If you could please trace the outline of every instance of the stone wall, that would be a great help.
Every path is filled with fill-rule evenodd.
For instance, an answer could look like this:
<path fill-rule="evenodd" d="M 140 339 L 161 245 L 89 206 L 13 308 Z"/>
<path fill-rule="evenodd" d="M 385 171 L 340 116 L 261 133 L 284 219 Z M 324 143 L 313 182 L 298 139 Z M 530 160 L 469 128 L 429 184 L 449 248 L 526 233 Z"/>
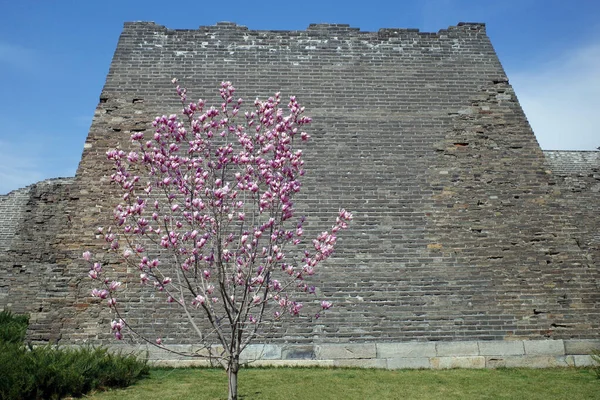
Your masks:
<path fill-rule="evenodd" d="M 4 196 L 0 196 L 0 251 L 8 251 L 10 247 L 19 223 L 23 217 L 24 209 L 30 194 L 30 187 L 23 188 L 13 191 Z"/>
<path fill-rule="evenodd" d="M 600 266 L 600 151 L 592 151 L 578 152 L 574 151 L 544 151 L 548 167 L 553 176 L 552 184 L 556 185 L 557 205 L 562 212 L 561 218 L 568 218 L 576 228 L 572 232 L 572 236 L 586 260 L 586 264 L 593 268 Z"/>
<path fill-rule="evenodd" d="M 70 228 L 71 221 L 67 206 L 74 200 L 70 194 L 74 178 L 59 178 L 40 182 L 0 197 L 0 206 L 13 205 L 11 210 L 5 210 L 0 216 L 0 224 L 13 233 L 9 241 L 5 241 L 5 246 L 0 255 L 0 309 L 9 309 L 17 313 L 30 313 L 31 338 L 44 341 L 60 339 L 62 325 L 69 315 L 65 311 L 71 308 L 72 302 L 68 294 L 81 278 L 67 273 L 65 266 L 67 258 L 61 250 L 64 232 Z"/>
<path fill-rule="evenodd" d="M 429 223 L 432 252 L 438 255 L 439 283 L 451 287 L 448 318 L 454 318 L 455 329 L 488 330 L 493 336 L 488 339 L 553 338 L 591 338 L 598 334 L 598 321 L 594 316 L 598 301 L 598 268 L 578 244 L 577 236 L 582 224 L 593 225 L 594 218 L 588 221 L 573 217 L 573 208 L 577 208 L 577 200 L 565 207 L 565 194 L 549 168 L 520 107 L 514 92 L 507 81 L 497 80 L 472 97 L 471 106 L 458 111 L 451 131 L 436 146 L 439 156 L 430 169 L 430 182 L 434 187 L 434 203 Z M 598 208 L 596 201 L 590 208 Z"/>
<path fill-rule="evenodd" d="M 600 341 L 582 340 L 522 340 L 502 341 L 487 340 L 479 341 L 406 342 L 396 343 L 390 342 L 301 345 L 295 344 L 252 344 L 241 355 L 242 364 L 253 366 L 295 366 L 350 367 L 394 369 L 500 368 L 504 367 L 539 368 L 572 367 L 582 367 L 595 365 L 589 353 L 600 348 Z M 139 345 L 135 346 L 125 345 L 116 347 L 123 351 L 149 354 L 149 361 L 152 365 L 163 366 L 202 366 L 219 365 L 212 359 L 182 357 L 151 346 Z M 196 350 L 193 345 L 175 345 L 173 350 L 185 353 L 192 353 Z"/>
<path fill-rule="evenodd" d="M 179 110 L 170 81 L 177 76 L 193 98 L 203 97 L 213 104 L 220 80 L 231 80 L 245 99 L 268 96 L 279 90 L 283 96 L 296 95 L 314 121 L 310 132 L 313 138 L 305 151 L 307 174 L 297 205 L 309 216 L 308 232 L 325 230 L 341 205 L 356 215 L 350 230 L 342 235 L 335 256 L 321 269 L 316 285 L 336 306 L 316 325 L 290 324 L 267 339 L 273 346 L 324 346 L 364 344 L 376 348 L 403 342 L 445 343 L 499 341 L 598 340 L 598 207 L 597 172 L 570 178 L 551 165 L 558 155 L 545 160 L 482 24 L 461 24 L 432 34 L 398 28 L 366 33 L 346 25 L 312 25 L 305 31 L 252 31 L 228 22 L 192 30 L 171 30 L 153 23 L 126 23 L 93 120 L 74 182 L 45 192 L 42 187 L 30 189 L 31 212 L 23 214 L 16 243 L 0 260 L 1 273 L 11 271 L 9 290 L 0 288 L 0 308 L 10 307 L 33 314 L 30 336 L 37 340 L 59 340 L 65 343 L 108 342 L 110 313 L 89 297 L 90 286 L 80 254 L 85 249 L 102 255 L 103 242 L 95 238 L 96 227 L 108 224 L 118 195 L 108 181 L 112 166 L 104 159 L 107 148 L 127 147 L 131 131 L 150 131 L 153 117 Z M 128 295 L 121 299 L 129 317 L 137 323 L 140 332 L 178 346 L 194 344 L 194 338 L 178 311 L 137 288 L 137 274 L 107 257 L 102 261 L 127 282 Z"/>

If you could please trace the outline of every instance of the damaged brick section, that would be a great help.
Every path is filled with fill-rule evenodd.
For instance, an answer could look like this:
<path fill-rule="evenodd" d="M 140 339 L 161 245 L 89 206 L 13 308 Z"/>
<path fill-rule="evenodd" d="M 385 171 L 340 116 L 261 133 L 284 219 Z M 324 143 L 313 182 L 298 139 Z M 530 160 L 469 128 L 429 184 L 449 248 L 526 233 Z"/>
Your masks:
<path fill-rule="evenodd" d="M 600 222 L 598 215 L 599 191 L 591 189 L 599 184 L 591 171 L 580 174 L 576 185 L 572 174 L 553 175 L 547 163 L 558 168 L 559 155 L 548 152 L 548 163 L 534 137 L 512 90 L 507 82 L 494 81 L 493 85 L 483 86 L 470 105 L 471 112 L 455 115 L 452 129 L 443 140 L 436 144 L 437 158 L 430 168 L 429 181 L 434 193 L 452 192 L 452 197 L 434 195 L 433 210 L 427 224 L 430 237 L 444 244 L 445 251 L 440 261 L 440 280 L 444 277 L 452 292 L 460 293 L 463 303 L 450 311 L 458 317 L 470 311 L 479 318 L 469 320 L 473 330 L 481 329 L 482 322 L 494 333 L 494 339 L 579 338 L 593 338 L 598 327 L 598 319 L 588 317 L 598 311 L 598 242 L 592 238 Z M 468 148 L 455 146 L 458 143 L 469 143 Z M 449 174 L 439 174 L 438 170 L 447 170 Z M 595 163 L 587 161 L 586 168 Z"/>

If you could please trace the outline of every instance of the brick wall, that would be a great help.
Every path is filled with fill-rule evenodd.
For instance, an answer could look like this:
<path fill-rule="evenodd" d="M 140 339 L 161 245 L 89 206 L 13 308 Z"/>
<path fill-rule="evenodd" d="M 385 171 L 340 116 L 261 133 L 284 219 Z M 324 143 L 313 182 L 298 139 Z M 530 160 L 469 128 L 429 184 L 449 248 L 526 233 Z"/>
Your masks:
<path fill-rule="evenodd" d="M 79 258 L 84 249 L 101 252 L 102 243 L 93 235 L 97 226 L 108 223 L 117 195 L 108 183 L 111 165 L 105 161 L 105 150 L 120 145 L 126 148 L 130 132 L 149 130 L 154 116 L 178 111 L 170 80 L 177 76 L 193 98 L 202 97 L 213 103 L 219 81 L 232 80 L 240 96 L 250 100 L 280 91 L 283 96 L 296 95 L 314 121 L 311 127 L 312 141 L 305 150 L 307 173 L 298 205 L 309 218 L 308 231 L 321 232 L 341 205 L 356 215 L 351 230 L 343 234 L 335 257 L 322 268 L 317 285 L 336 304 L 318 325 L 291 324 L 270 338 L 275 343 L 320 343 L 598 338 L 598 242 L 593 240 L 597 193 L 590 189 L 586 211 L 575 219 L 571 210 L 580 208 L 575 197 L 562 188 L 566 182 L 551 173 L 482 24 L 461 24 L 432 34 L 398 28 L 366 33 L 345 25 L 312 25 L 305 31 L 252 31 L 228 22 L 192 30 L 171 30 L 154 23 L 125 23 L 96 112 L 74 183 L 58 192 L 64 199 L 54 217 L 44 222 L 49 239 L 37 231 L 39 244 L 51 239 L 51 250 L 35 272 L 51 285 L 38 292 L 35 286 L 13 295 L 11 305 L 23 301 L 39 323 L 32 326 L 30 336 L 72 342 L 109 340 L 109 312 L 89 298 L 89 282 L 84 279 L 86 268 Z M 130 318 L 135 319 L 142 333 L 163 337 L 167 343 L 188 344 L 194 340 L 178 311 L 146 294 L 141 301 L 134 283 L 126 288 L 131 297 L 121 298 Z M 138 275 L 106 257 L 107 266 L 135 283 Z M 578 243 L 578 231 L 586 232 L 585 247 Z M 23 250 L 18 263 L 30 265 Z M 176 332 L 168 333 L 167 326 L 177 326 Z"/>
<path fill-rule="evenodd" d="M 600 180 L 600 152 L 596 151 L 544 151 L 548 168 L 552 173 L 553 178 L 552 183 L 556 185 L 557 201 L 560 208 L 563 212 L 562 218 L 569 218 L 576 227 L 571 233 L 576 244 L 581 250 L 586 260 L 584 265 L 594 268 L 600 265 Z"/>
<path fill-rule="evenodd" d="M 9 309 L 17 313 L 30 313 L 32 338 L 45 340 L 58 340 L 61 334 L 60 328 L 67 315 L 64 311 L 71 307 L 70 293 L 72 284 L 80 278 L 68 274 L 65 267 L 67 261 L 62 250 L 64 232 L 70 228 L 70 216 L 67 210 L 68 204 L 75 200 L 69 195 L 73 182 L 73 178 L 62 178 L 43 181 L 0 197 L 1 205 L 14 204 L 12 211 L 6 210 L 0 215 L 2 225 L 11 229 L 12 237 L 0 254 L 0 309 Z M 19 215 L 15 218 L 14 211 Z"/>
<path fill-rule="evenodd" d="M 0 196 L 0 251 L 8 251 L 17 228 L 18 223 L 22 218 L 24 208 L 29 197 L 30 187 L 27 187 L 10 192 L 6 195 Z"/>

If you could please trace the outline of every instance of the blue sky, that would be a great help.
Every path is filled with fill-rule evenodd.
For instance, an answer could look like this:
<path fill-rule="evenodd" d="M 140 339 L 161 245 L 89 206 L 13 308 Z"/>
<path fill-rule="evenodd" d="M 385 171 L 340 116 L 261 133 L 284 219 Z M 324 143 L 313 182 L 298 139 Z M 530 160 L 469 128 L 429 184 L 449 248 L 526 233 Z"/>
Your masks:
<path fill-rule="evenodd" d="M 462 21 L 487 23 L 487 31 L 543 149 L 593 150 L 600 145 L 600 135 L 595 117 L 600 111 L 600 2 L 593 0 L 515 0 L 493 1 L 441 0 L 403 1 L 399 0 L 254 2 L 250 1 L 210 2 L 199 0 L 186 2 L 107 0 L 100 2 L 77 0 L 34 1 L 30 0 L 0 0 L 3 18 L 0 27 L 0 155 L 0 195 L 50 177 L 74 176 L 96 105 L 124 22 L 141 20 L 150 21 L 175 29 L 194 29 L 201 25 L 212 25 L 220 21 L 232 21 L 253 29 L 280 30 L 305 30 L 310 23 L 346 23 L 365 31 L 396 27 L 417 28 L 425 32 L 434 32 Z"/>

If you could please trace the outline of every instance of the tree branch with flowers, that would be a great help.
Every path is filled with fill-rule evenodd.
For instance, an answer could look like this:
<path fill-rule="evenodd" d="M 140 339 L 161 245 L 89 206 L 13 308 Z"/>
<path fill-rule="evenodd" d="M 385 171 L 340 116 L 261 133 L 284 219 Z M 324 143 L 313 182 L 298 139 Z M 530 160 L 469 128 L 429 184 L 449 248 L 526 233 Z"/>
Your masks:
<path fill-rule="evenodd" d="M 305 174 L 302 150 L 296 147 L 311 138 L 303 129 L 311 122 L 295 97 L 291 97 L 285 111 L 278 93 L 264 101 L 256 100 L 250 110 L 240 114 L 243 99 L 234 100 L 235 88 L 227 81 L 220 86 L 221 105 L 208 108 L 203 100 L 187 103 L 187 91 L 173 80 L 183 108 L 181 121 L 176 115 L 157 117 L 153 123 L 154 133 L 150 138 L 143 132 L 134 132 L 130 138 L 136 150 L 111 149 L 106 155 L 115 165 L 110 180 L 122 190 L 122 202 L 114 208 L 114 224 L 100 231 L 110 250 L 118 254 L 130 268 L 139 269 L 140 283 L 164 295 L 166 301 L 180 307 L 210 356 L 218 359 L 229 373 L 229 399 L 237 399 L 237 378 L 241 352 L 255 339 L 276 322 L 299 316 L 305 304 L 300 300 L 316 294 L 315 288 L 308 282 L 323 261 L 332 255 L 339 231 L 347 228 L 353 215 L 341 208 L 331 229 L 316 236 L 307 248 L 303 227 L 305 219 L 297 216 L 293 198 L 301 189 L 301 177 Z M 123 315 L 118 299 L 122 283 L 108 277 L 102 265 L 94 260 L 89 251 L 82 256 L 90 265 L 89 276 L 101 285 L 92 291 L 92 296 L 105 300 L 116 316 L 110 327 L 117 339 L 122 339 L 125 332 L 137 333 Z M 328 300 L 315 300 L 318 309 L 309 315 L 316 318 L 333 305 Z M 168 349 L 161 339 L 142 338 L 157 346 Z M 220 345 L 220 353 L 214 354 L 214 345 Z"/>

